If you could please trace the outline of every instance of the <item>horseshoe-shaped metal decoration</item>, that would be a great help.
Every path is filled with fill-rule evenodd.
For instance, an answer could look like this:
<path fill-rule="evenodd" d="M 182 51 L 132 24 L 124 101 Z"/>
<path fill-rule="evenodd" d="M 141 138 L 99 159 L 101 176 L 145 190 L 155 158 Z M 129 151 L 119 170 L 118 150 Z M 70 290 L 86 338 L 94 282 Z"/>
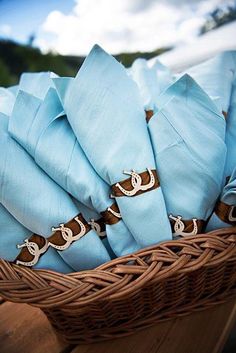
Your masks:
<path fill-rule="evenodd" d="M 185 225 L 183 221 L 181 216 L 174 217 L 174 216 L 170 214 L 169 217 L 171 220 L 175 221 L 174 227 L 174 231 L 173 236 L 184 236 L 182 237 L 196 235 L 198 234 L 198 228 L 197 219 L 195 218 L 192 219 L 193 225 L 193 230 L 190 232 L 184 232 L 185 228 Z"/>
<path fill-rule="evenodd" d="M 101 225 L 93 219 L 92 219 L 87 223 L 90 224 L 92 228 L 99 236 L 100 237 L 105 237 L 106 235 L 106 231 L 102 231 Z"/>
<path fill-rule="evenodd" d="M 60 231 L 62 237 L 65 242 L 65 244 L 63 245 L 58 245 L 53 243 L 49 241 L 48 244 L 57 250 L 61 251 L 65 250 L 70 246 L 72 242 L 78 240 L 83 237 L 86 233 L 86 228 L 83 222 L 77 217 L 75 217 L 74 220 L 79 224 L 80 228 L 80 232 L 74 235 L 71 229 L 67 227 L 66 228 L 64 224 L 60 224 L 59 227 L 52 227 L 52 230 L 53 232 Z"/>
<path fill-rule="evenodd" d="M 23 244 L 17 246 L 18 249 L 22 249 L 22 248 L 26 247 L 29 252 L 32 256 L 34 256 L 33 260 L 27 262 L 19 260 L 16 260 L 16 264 L 18 265 L 22 265 L 30 267 L 32 267 L 37 264 L 38 261 L 40 256 L 47 251 L 49 245 L 47 240 L 45 238 L 45 245 L 40 249 L 37 243 L 30 241 L 27 239 L 25 239 Z"/>
<path fill-rule="evenodd" d="M 236 217 L 233 216 L 234 211 L 236 210 L 236 206 L 232 206 L 231 205 L 230 210 L 228 217 L 228 220 L 231 222 L 236 222 Z"/>
<path fill-rule="evenodd" d="M 155 178 L 153 173 L 151 169 L 149 168 L 147 168 L 147 172 L 149 173 L 149 177 L 150 179 L 148 184 L 143 185 L 142 182 L 142 177 L 137 173 L 133 169 L 131 172 L 125 171 L 123 171 L 124 174 L 132 176 L 131 177 L 131 184 L 133 188 L 131 191 L 127 190 L 121 186 L 119 182 L 114 185 L 125 195 L 128 196 L 132 196 L 136 195 L 139 191 L 146 191 L 152 188 L 155 184 Z"/>
<path fill-rule="evenodd" d="M 121 214 L 115 211 L 110 207 L 108 207 L 107 210 L 108 211 L 114 215 L 116 217 L 120 219 L 122 218 Z"/>

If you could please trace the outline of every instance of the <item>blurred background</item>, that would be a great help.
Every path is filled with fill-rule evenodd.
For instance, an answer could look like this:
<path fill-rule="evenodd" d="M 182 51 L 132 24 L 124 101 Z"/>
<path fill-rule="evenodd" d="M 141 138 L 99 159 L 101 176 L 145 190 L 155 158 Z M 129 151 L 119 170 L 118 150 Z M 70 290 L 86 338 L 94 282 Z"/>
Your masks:
<path fill-rule="evenodd" d="M 126 66 L 130 66 L 136 57 L 143 57 L 149 59 L 158 55 L 161 62 L 167 65 L 175 71 L 181 70 L 188 66 L 199 62 L 224 49 L 236 49 L 236 1 L 226 0 L 84 0 L 0 0 L 0 86 L 7 86 L 15 84 L 23 71 L 42 71 L 49 70 L 63 76 L 74 76 L 93 45 L 97 43 L 110 53 L 114 55 Z"/>

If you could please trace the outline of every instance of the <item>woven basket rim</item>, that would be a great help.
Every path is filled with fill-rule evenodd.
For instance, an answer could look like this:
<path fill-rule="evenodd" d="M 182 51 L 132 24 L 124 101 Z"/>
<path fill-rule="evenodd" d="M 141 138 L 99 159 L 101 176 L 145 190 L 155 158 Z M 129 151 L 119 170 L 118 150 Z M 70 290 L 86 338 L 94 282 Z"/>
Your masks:
<path fill-rule="evenodd" d="M 69 308 L 74 307 L 81 307 L 99 300 L 116 300 L 121 297 L 138 291 L 144 286 L 149 285 L 154 281 L 164 281 L 173 276 L 180 276 L 190 272 L 199 270 L 205 267 L 216 266 L 217 264 L 235 259 L 236 255 L 236 227 L 230 227 L 195 236 L 187 237 L 183 239 L 162 242 L 162 243 L 142 249 L 132 254 L 123 256 L 110 261 L 92 270 L 63 274 L 49 270 L 31 269 L 22 267 L 0 259 L 0 293 L 5 299 L 16 302 L 22 302 L 43 308 L 50 308 L 61 306 Z"/>
<path fill-rule="evenodd" d="M 0 259 L 0 295 L 6 300 L 19 303 L 26 303 L 39 308 L 45 313 L 59 337 L 70 344 L 89 343 L 123 336 L 166 319 L 175 318 L 180 315 L 189 314 L 199 308 L 203 309 L 224 301 L 236 294 L 236 227 L 221 229 L 208 233 L 165 242 L 110 261 L 92 270 L 63 274 L 47 270 L 29 269 Z"/>

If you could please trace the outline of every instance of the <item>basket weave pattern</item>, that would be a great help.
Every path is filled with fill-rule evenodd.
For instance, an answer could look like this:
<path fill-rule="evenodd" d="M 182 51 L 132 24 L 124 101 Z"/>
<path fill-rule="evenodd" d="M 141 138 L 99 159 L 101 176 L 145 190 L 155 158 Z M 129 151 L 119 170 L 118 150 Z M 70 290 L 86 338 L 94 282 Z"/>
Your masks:
<path fill-rule="evenodd" d="M 0 295 L 7 300 L 22 303 L 27 303 L 42 309 L 55 329 L 59 337 L 72 344 L 92 342 L 130 334 L 136 330 L 143 328 L 159 321 L 190 313 L 221 302 L 236 294 L 236 227 L 233 227 L 195 236 L 163 243 L 111 261 L 94 270 L 72 273 L 67 275 L 45 270 L 33 270 L 0 260 Z"/>

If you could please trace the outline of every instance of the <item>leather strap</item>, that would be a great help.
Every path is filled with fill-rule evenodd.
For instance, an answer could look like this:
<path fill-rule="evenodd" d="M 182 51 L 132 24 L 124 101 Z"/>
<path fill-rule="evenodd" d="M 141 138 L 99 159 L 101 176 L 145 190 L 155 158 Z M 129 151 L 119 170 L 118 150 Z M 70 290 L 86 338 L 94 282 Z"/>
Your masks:
<path fill-rule="evenodd" d="M 105 222 L 103 217 L 101 217 L 101 218 L 97 220 L 91 219 L 90 222 L 88 222 L 91 226 L 91 227 L 95 232 L 96 230 L 97 235 L 101 238 L 103 239 L 104 238 L 107 236 L 106 231 Z"/>
<path fill-rule="evenodd" d="M 221 201 L 219 201 L 216 205 L 214 210 L 216 214 L 222 221 L 231 225 L 236 225 L 236 206 L 229 205 Z"/>
<path fill-rule="evenodd" d="M 148 123 L 150 119 L 151 119 L 154 114 L 153 110 L 145 110 L 146 116 L 146 122 Z"/>
<path fill-rule="evenodd" d="M 114 197 L 131 196 L 136 196 L 141 194 L 155 189 L 160 186 L 160 184 L 156 170 L 154 170 L 146 169 L 148 170 L 138 174 L 134 171 L 130 172 L 125 172 L 123 173 L 131 175 L 131 177 L 124 180 L 113 185 L 112 186 L 112 192 Z"/>
<path fill-rule="evenodd" d="M 111 225 L 114 224 L 118 223 L 122 218 L 120 214 L 120 212 L 118 206 L 116 202 L 115 202 L 103 212 L 101 212 L 101 214 L 104 220 L 105 224 Z"/>
<path fill-rule="evenodd" d="M 223 111 L 222 112 L 222 113 L 225 119 L 227 119 L 227 112 Z"/>
<path fill-rule="evenodd" d="M 185 236 L 195 235 L 201 233 L 204 229 L 206 222 L 203 220 L 194 218 L 189 220 L 182 219 L 182 217 L 181 216 L 177 216 L 169 215 L 169 217 L 172 229 L 173 235 L 174 237 L 180 236 L 184 237 Z"/>
<path fill-rule="evenodd" d="M 54 226 L 52 229 L 53 233 L 48 239 L 49 245 L 53 247 L 58 250 L 64 250 L 68 248 L 74 241 L 78 240 L 85 235 L 91 230 L 91 227 L 84 218 L 81 213 L 68 222 L 64 224 L 60 224 L 59 227 L 54 228 Z"/>
<path fill-rule="evenodd" d="M 46 252 L 48 248 L 48 244 L 47 239 L 41 236 L 36 234 L 32 234 L 30 238 L 25 240 L 23 244 L 16 246 L 21 250 L 14 262 L 15 263 L 19 265 L 22 265 L 30 267 L 34 266 L 38 261 L 41 255 L 45 253 Z"/>
<path fill-rule="evenodd" d="M 38 261 L 41 256 L 47 251 L 50 246 L 54 248 L 59 251 L 62 251 L 68 248 L 73 242 L 78 240 L 86 234 L 91 230 L 91 226 L 87 223 L 82 214 L 80 214 L 65 224 L 61 224 L 56 228 L 52 228 L 53 233 L 49 238 L 45 238 L 42 236 L 35 234 L 33 234 L 30 238 L 25 240 L 23 244 L 16 246 L 21 250 L 14 262 L 19 265 L 22 265 L 31 267 L 35 265 Z"/>

